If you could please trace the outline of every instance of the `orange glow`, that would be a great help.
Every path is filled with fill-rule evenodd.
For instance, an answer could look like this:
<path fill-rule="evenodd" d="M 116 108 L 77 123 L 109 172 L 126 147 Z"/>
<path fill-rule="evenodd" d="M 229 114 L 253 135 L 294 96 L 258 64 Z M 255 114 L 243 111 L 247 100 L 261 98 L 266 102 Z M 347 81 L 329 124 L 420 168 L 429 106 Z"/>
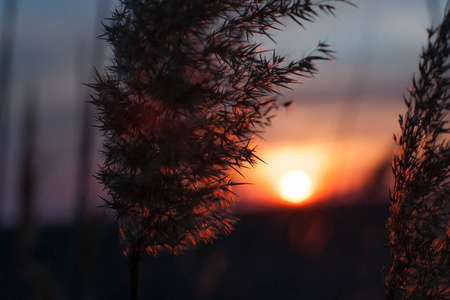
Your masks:
<path fill-rule="evenodd" d="M 304 172 L 300 170 L 293 170 L 285 173 L 279 180 L 278 185 L 279 183 L 280 194 L 282 198 L 293 203 L 297 203 L 301 202 L 306 199 L 311 195 L 312 189 L 312 185 L 311 180 L 308 175 Z"/>
<path fill-rule="evenodd" d="M 235 182 L 247 182 L 252 184 L 239 186 L 234 189 L 241 200 L 241 209 L 249 209 L 258 207 L 296 205 L 309 205 L 323 198 L 324 190 L 328 187 L 324 186 L 324 174 L 326 173 L 327 153 L 320 147 L 310 145 L 297 147 L 285 146 L 279 146 L 275 148 L 270 148 L 262 149 L 259 153 L 267 164 L 259 163 L 255 169 L 242 170 L 245 177 L 245 179 L 235 176 Z M 280 185 L 280 180 L 287 172 L 296 170 L 302 170 L 307 176 L 310 183 L 306 185 L 304 195 L 290 197 L 288 191 L 282 192 Z M 293 193 L 296 193 L 294 183 Z"/>
<path fill-rule="evenodd" d="M 380 160 L 381 155 L 373 148 L 361 147 L 370 143 L 366 142 L 359 144 L 346 143 L 346 140 L 341 140 L 343 146 L 338 147 L 334 144 L 320 143 L 287 146 L 278 144 L 274 147 L 261 147 L 258 155 L 268 164 L 260 163 L 254 168 L 240 170 L 246 178 L 237 175 L 233 178 L 235 182 L 245 182 L 251 184 L 234 187 L 233 191 L 239 196 L 239 207 L 242 211 L 268 208 L 276 206 L 305 206 L 324 201 L 351 201 L 349 197 L 338 198 L 362 186 L 373 168 Z M 302 170 L 310 179 L 312 186 L 307 197 L 298 202 L 287 201 L 280 188 L 280 178 L 288 172 L 294 170 Z"/>

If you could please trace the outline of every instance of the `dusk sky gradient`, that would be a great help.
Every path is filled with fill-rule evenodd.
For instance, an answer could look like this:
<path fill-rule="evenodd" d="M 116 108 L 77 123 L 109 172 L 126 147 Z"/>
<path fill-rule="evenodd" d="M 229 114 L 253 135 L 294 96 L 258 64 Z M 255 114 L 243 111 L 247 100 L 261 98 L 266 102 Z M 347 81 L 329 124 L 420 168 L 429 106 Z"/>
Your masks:
<path fill-rule="evenodd" d="M 278 45 L 267 43 L 268 48 L 275 47 L 281 53 L 293 57 L 301 57 L 311 52 L 320 40 L 334 46 L 336 61 L 323 61 L 318 65 L 319 73 L 314 79 L 303 79 L 301 85 L 292 86 L 292 90 L 281 91 L 285 100 L 296 99 L 291 108 L 278 110 L 272 126 L 263 136 L 266 141 L 261 141 L 258 154 L 268 165 L 260 164 L 253 170 L 245 171 L 246 180 L 255 184 L 237 189 L 240 199 L 238 209 L 247 210 L 263 206 L 282 204 L 276 189 L 276 182 L 283 173 L 292 169 L 302 169 L 311 176 L 314 186 L 312 199 L 334 199 L 333 205 L 355 201 L 348 194 L 364 185 L 378 166 L 391 159 L 394 146 L 392 135 L 399 132 L 398 115 L 405 111 L 402 97 L 405 93 L 417 68 L 420 52 L 427 39 L 426 30 L 434 18 L 440 19 L 445 1 L 431 0 L 435 5 L 430 5 L 424 0 L 371 1 L 367 0 L 354 0 L 357 7 L 336 3 L 336 17 L 323 15 L 314 23 L 306 23 L 306 31 L 287 21 L 285 31 L 274 33 Z M 30 83 L 38 86 L 38 149 L 36 156 L 39 179 L 36 193 L 38 219 L 42 222 L 54 222 L 72 220 L 74 211 L 77 165 L 80 136 L 82 103 L 88 90 L 81 82 L 92 82 L 91 54 L 94 43 L 103 43 L 107 55 L 106 44 L 93 38 L 100 33 L 100 20 L 96 19 L 96 0 L 19 0 L 10 97 L 7 196 L 0 204 L 0 223 L 7 224 L 14 222 L 17 211 L 18 182 L 20 174 L 17 167 L 24 96 Z M 96 206 L 103 204 L 96 195 L 102 192 L 102 187 L 92 179 L 90 206 L 94 214 L 103 214 L 105 210 Z M 105 16 L 109 15 L 115 2 L 111 1 Z"/>

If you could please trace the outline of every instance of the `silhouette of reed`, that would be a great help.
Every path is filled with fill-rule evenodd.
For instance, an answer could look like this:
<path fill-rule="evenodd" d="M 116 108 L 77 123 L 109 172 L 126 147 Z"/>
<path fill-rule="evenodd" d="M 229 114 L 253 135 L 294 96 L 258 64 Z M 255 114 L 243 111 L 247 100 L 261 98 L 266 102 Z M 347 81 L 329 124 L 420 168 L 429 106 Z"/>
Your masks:
<path fill-rule="evenodd" d="M 94 164 L 95 138 L 93 130 L 95 125 L 94 113 L 89 102 L 90 98 L 88 89 L 79 88 L 80 82 L 76 82 L 79 93 L 77 99 L 82 101 L 81 109 L 80 128 L 79 132 L 80 136 L 76 197 L 75 218 L 72 236 L 67 252 L 67 278 L 65 278 L 66 294 L 69 299 L 87 299 L 92 295 L 93 288 L 90 284 L 93 272 L 92 267 L 95 253 L 98 247 L 97 238 L 103 227 L 103 220 L 88 217 L 88 204 L 90 195 L 90 187 L 92 168 Z M 91 49 L 87 49 L 86 44 L 82 42 L 78 43 L 76 60 L 77 72 L 77 79 L 86 82 L 88 77 L 86 70 L 90 70 L 92 65 L 98 67 L 102 67 L 104 58 L 104 44 L 96 40 Z M 96 0 L 95 28 L 98 29 L 94 31 L 96 36 L 101 34 L 98 28 L 99 23 L 109 11 L 109 6 L 110 0 Z M 86 58 L 86 53 L 90 54 Z"/>
<path fill-rule="evenodd" d="M 394 156 L 393 167 L 395 182 L 391 195 L 391 216 L 387 224 L 391 249 L 391 267 L 385 281 L 385 285 L 388 299 L 394 299 L 397 290 L 403 299 L 450 299 L 450 291 L 450 161 L 449 120 L 447 115 L 450 109 L 449 85 L 450 25 L 450 1 L 448 1 L 442 23 L 436 28 L 428 30 L 429 41 L 422 51 L 418 78 L 414 77 L 408 96 L 404 98 L 408 111 L 400 117 L 401 137 L 394 137 L 399 147 L 399 153 Z"/>
<path fill-rule="evenodd" d="M 31 288 L 15 291 L 17 298 L 26 298 L 30 297 L 29 293 L 36 291 L 39 280 L 36 271 L 36 263 L 32 255 L 36 241 L 37 226 L 36 221 L 36 194 L 38 173 L 36 156 L 37 150 L 37 116 L 38 96 L 37 85 L 33 83 L 27 87 L 25 94 L 25 99 L 23 107 L 23 119 L 20 140 L 20 167 L 21 173 L 20 178 L 21 182 L 19 186 L 20 191 L 19 206 L 19 218 L 14 240 L 14 255 L 13 259 L 16 267 L 13 276 L 16 281 L 18 286 L 28 286 Z"/>
<path fill-rule="evenodd" d="M 104 206 L 113 209 L 119 226 L 124 253 L 129 259 L 132 299 L 137 299 L 139 264 L 143 251 L 155 255 L 164 250 L 177 254 L 202 242 L 209 242 L 221 234 L 229 233 L 235 220 L 230 209 L 234 201 L 232 186 L 240 184 L 231 180 L 230 171 L 252 166 L 259 161 L 254 140 L 270 122 L 278 105 L 276 98 L 279 88 L 286 88 L 301 77 L 310 77 L 317 72 L 315 63 L 320 60 L 330 60 L 333 53 L 325 43 L 320 43 L 314 52 L 298 61 L 289 61 L 274 50 L 263 49 L 262 44 L 254 41 L 253 36 L 264 36 L 274 41 L 273 30 L 280 30 L 283 18 L 289 18 L 302 27 L 304 22 L 314 21 L 321 12 L 332 15 L 335 9 L 330 3 L 347 1 L 287 1 L 279 0 L 257 1 L 244 0 L 236 1 L 196 1 L 174 0 L 159 1 L 121 0 L 122 6 L 114 12 L 109 24 L 104 27 L 104 38 L 112 47 L 114 58 L 105 77 L 97 76 L 92 103 L 97 107 L 100 129 L 104 136 L 103 150 L 104 160 L 97 177 L 109 193 Z"/>
<path fill-rule="evenodd" d="M 1 143 L 0 152 L 0 210 L 5 198 L 5 185 L 8 142 L 8 131 L 9 123 L 8 119 L 11 75 L 12 61 L 15 39 L 15 29 L 16 25 L 18 0 L 9 0 L 4 2 L 2 17 L 2 28 L 0 46 L 0 145 Z"/>

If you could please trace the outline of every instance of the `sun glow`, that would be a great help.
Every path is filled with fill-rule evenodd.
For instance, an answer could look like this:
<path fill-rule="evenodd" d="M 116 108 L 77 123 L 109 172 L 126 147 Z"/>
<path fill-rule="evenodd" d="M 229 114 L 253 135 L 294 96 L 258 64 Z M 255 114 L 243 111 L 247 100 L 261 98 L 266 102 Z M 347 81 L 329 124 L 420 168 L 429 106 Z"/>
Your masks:
<path fill-rule="evenodd" d="M 291 202 L 296 203 L 302 202 L 302 201 L 307 199 L 311 195 L 312 189 L 312 185 L 311 180 L 308 175 L 304 172 L 300 170 L 293 170 L 285 173 L 279 180 L 280 195 L 284 199 Z"/>
<path fill-rule="evenodd" d="M 240 204 L 240 209 L 255 209 L 255 205 L 260 208 L 278 206 L 297 206 L 310 205 L 322 200 L 329 190 L 330 184 L 325 180 L 328 152 L 324 151 L 325 146 L 308 145 L 299 147 L 277 145 L 275 148 L 266 148 L 261 151 L 261 156 L 267 164 L 260 163 L 255 169 L 244 170 L 245 181 L 253 184 L 249 185 L 236 186 L 234 190 L 238 194 L 241 199 L 251 199 L 247 202 L 242 201 Z M 288 188 L 282 189 L 281 184 L 281 178 L 288 173 L 302 170 L 301 171 L 306 174 L 306 190 L 303 195 L 292 195 Z M 300 185 L 298 180 L 293 185 L 293 190 Z M 236 182 L 242 179 L 236 174 Z M 285 181 L 288 182 L 293 179 Z"/>

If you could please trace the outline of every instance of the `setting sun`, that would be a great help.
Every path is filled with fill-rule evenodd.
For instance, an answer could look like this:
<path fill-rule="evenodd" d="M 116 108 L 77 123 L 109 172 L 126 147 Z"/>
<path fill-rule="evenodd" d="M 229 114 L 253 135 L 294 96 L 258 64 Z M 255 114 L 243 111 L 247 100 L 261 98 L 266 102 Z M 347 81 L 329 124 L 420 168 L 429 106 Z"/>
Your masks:
<path fill-rule="evenodd" d="M 308 175 L 304 172 L 300 170 L 295 170 L 287 172 L 279 179 L 279 183 L 280 193 L 281 197 L 286 200 L 294 203 L 298 203 L 308 198 L 312 191 L 312 187 L 311 180 Z"/>

